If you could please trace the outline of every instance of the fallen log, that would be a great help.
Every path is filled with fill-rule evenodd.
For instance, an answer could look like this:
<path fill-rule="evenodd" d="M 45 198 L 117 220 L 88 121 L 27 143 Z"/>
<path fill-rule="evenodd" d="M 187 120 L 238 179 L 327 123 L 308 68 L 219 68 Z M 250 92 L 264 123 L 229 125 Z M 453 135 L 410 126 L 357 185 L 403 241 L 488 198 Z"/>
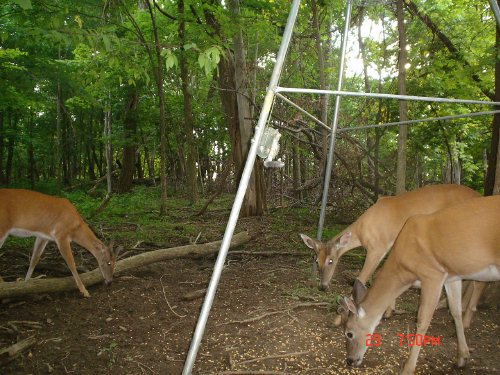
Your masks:
<path fill-rule="evenodd" d="M 216 241 L 208 243 L 193 245 L 187 245 L 178 247 L 155 250 L 137 255 L 118 261 L 115 266 L 114 276 L 117 276 L 129 270 L 161 261 L 177 258 L 191 256 L 198 257 L 213 254 L 218 252 L 222 241 Z M 6 282 L 0 283 L 0 300 L 6 298 L 23 296 L 32 294 L 49 293 L 74 290 L 78 290 L 72 276 L 69 277 L 42 279 L 32 279 L 25 281 Z M 98 268 L 79 275 L 85 286 L 90 286 L 104 281 Z M 251 237 L 247 232 L 241 232 L 233 236 L 231 241 L 230 248 L 234 248 L 250 241 Z"/>

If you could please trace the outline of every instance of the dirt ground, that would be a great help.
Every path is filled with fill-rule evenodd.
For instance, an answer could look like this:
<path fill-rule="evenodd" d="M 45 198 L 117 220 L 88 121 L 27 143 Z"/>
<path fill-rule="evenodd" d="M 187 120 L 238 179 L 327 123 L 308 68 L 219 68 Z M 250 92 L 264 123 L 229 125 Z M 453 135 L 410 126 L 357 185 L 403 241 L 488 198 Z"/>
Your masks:
<path fill-rule="evenodd" d="M 337 270 L 337 278 L 327 295 L 310 284 L 310 255 L 298 236 L 298 231 L 314 234 L 316 214 L 297 219 L 297 214 L 286 213 L 279 216 L 271 215 L 261 218 L 240 220 L 236 232 L 247 228 L 256 238 L 238 250 L 246 250 L 247 254 L 229 254 L 198 354 L 193 373 L 200 374 L 384 374 L 397 373 L 408 352 L 407 344 L 400 347 L 398 333 L 411 333 L 414 328 L 418 291 L 407 292 L 398 302 L 398 307 L 409 312 L 383 321 L 377 330 L 382 340 L 381 345 L 369 349 L 361 369 L 350 369 L 345 364 L 344 338 L 341 330 L 333 326 L 334 302 L 338 294 L 349 294 L 353 276 L 360 268 L 360 264 L 345 256 Z M 82 298 L 78 291 L 3 301 L 0 305 L 0 349 L 32 336 L 36 339 L 35 344 L 10 361 L 2 354 L 0 374 L 181 374 L 203 298 L 187 301 L 181 299 L 186 293 L 205 288 L 211 276 L 214 257 L 200 259 L 177 259 L 134 270 L 125 275 L 117 277 L 110 287 L 100 285 L 89 288 L 91 299 Z M 418 374 L 500 374 L 499 310 L 482 308 L 477 314 L 470 329 L 466 333 L 469 347 L 474 349 L 467 367 L 461 370 L 454 368 L 456 342 L 453 321 L 446 309 L 435 313 L 428 335 L 440 337 L 441 345 L 422 348 L 417 367 Z M 28 266 L 26 250 L 9 248 L 7 241 L 0 258 L 0 274 L 23 276 Z M 53 277 L 68 274 L 56 249 L 51 246 L 35 273 Z M 211 230 L 203 237 L 210 241 L 220 239 L 225 226 L 227 212 L 193 220 L 203 230 L 205 222 L 217 225 L 218 231 Z M 84 252 L 77 250 L 77 263 L 95 267 L 95 261 Z M 252 251 L 288 251 L 290 255 L 254 256 Z M 165 242 L 170 245 L 185 244 L 185 238 Z M 47 266 L 52 263 L 59 265 L 60 273 Z"/>

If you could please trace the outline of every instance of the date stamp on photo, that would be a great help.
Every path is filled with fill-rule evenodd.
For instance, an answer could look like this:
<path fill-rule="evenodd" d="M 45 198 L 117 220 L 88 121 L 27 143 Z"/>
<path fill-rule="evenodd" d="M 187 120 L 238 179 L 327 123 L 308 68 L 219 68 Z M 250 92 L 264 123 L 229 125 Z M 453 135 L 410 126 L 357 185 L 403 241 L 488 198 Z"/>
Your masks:
<path fill-rule="evenodd" d="M 439 335 L 438 337 L 419 334 L 409 334 L 397 333 L 399 340 L 399 346 L 410 346 L 408 347 L 417 346 L 441 346 L 441 338 Z M 375 347 L 380 346 L 382 339 L 381 334 L 367 334 L 365 343 L 367 347 Z"/>

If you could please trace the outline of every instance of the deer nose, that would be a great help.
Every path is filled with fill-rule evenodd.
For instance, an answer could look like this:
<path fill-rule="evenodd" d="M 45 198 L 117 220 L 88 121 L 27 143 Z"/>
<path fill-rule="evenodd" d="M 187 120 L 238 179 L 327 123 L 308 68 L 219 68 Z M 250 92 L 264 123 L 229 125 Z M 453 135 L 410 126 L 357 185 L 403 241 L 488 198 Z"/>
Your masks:
<path fill-rule="evenodd" d="M 105 280 L 104 282 L 106 286 L 107 286 L 111 285 L 112 281 L 113 280 Z"/>
<path fill-rule="evenodd" d="M 352 360 L 354 359 L 348 358 L 347 357 L 346 362 L 348 366 L 352 366 L 354 361 Z"/>

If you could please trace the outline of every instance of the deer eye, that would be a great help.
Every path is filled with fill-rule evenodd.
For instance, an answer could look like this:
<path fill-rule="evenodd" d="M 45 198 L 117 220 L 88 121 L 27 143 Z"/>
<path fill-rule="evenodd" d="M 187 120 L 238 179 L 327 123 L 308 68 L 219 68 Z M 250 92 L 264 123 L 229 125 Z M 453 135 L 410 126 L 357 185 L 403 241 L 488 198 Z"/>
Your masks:
<path fill-rule="evenodd" d="M 332 265 L 333 263 L 333 259 L 329 259 L 328 261 L 328 265 Z"/>
<path fill-rule="evenodd" d="M 346 336 L 348 339 L 352 339 L 353 337 L 353 333 L 352 332 L 348 332 L 347 331 Z"/>
<path fill-rule="evenodd" d="M 111 261 L 108 261 L 107 264 L 109 266 L 111 266 Z"/>

